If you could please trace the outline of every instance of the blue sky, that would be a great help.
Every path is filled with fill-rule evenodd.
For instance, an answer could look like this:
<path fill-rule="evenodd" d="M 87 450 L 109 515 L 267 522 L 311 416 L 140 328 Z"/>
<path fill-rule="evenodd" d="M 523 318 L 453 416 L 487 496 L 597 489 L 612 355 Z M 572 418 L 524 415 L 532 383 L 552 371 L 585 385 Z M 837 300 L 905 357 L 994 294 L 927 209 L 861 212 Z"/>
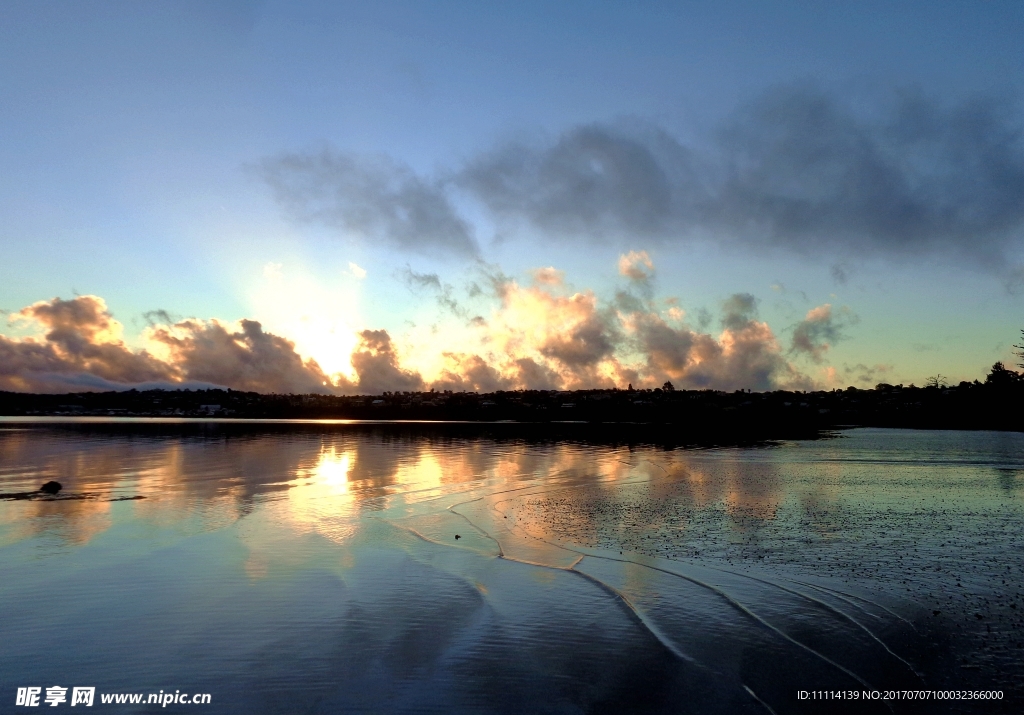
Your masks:
<path fill-rule="evenodd" d="M 653 3 L 131 3 L 9 2 L 0 7 L 0 249 L 0 307 L 12 314 L 39 301 L 94 294 L 122 325 L 126 349 L 144 349 L 147 311 L 164 310 L 172 321 L 253 319 L 325 369 L 358 379 L 348 359 L 363 330 L 387 330 L 399 368 L 439 380 L 444 351 L 481 358 L 507 378 L 512 360 L 527 357 L 567 376 L 561 387 L 678 375 L 691 386 L 796 386 L 780 361 L 754 375 L 714 370 L 690 382 L 682 366 L 656 368 L 616 292 L 628 290 L 645 302 L 644 314 L 667 310 L 671 298 L 686 314 L 671 324 L 678 340 L 705 333 L 721 343 L 730 295 L 754 296 L 744 319 L 768 324 L 780 358 L 815 386 L 921 381 L 938 372 L 954 380 L 979 378 L 996 359 L 1007 359 L 1021 324 L 1022 147 L 1023 15 L 1019 3 Z M 492 287 L 508 280 L 527 292 L 532 269 L 549 266 L 565 271 L 563 284 L 542 289 L 559 296 L 592 293 L 615 353 L 598 350 L 582 369 L 525 325 L 511 325 L 511 299 Z M 811 310 L 828 303 L 832 317 L 814 322 L 815 350 L 800 350 L 791 339 Z M 653 266 L 638 283 L 618 272 L 619 257 L 645 250 Z M 9 340 L 43 339 L 47 325 L 25 318 L 0 328 Z M 779 201 L 795 197 L 816 207 L 797 217 Z M 581 327 L 571 320 L 547 327 L 545 336 Z"/>

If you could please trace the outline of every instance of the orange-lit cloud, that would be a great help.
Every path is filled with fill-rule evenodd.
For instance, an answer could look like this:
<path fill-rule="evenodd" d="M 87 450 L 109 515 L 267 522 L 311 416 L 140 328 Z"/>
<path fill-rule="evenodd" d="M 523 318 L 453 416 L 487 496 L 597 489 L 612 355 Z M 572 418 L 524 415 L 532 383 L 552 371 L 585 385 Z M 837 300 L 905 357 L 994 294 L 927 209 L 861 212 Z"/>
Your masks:
<path fill-rule="evenodd" d="M 620 256 L 618 263 L 618 269 L 620 274 L 636 281 L 646 281 L 651 277 L 654 267 L 653 263 L 646 251 L 631 251 Z"/>
<path fill-rule="evenodd" d="M 423 389 L 423 380 L 419 373 L 402 368 L 388 332 L 384 330 L 365 330 L 360 333 L 360 343 L 352 354 L 352 365 L 359 379 L 354 383 L 341 383 L 338 387 L 344 391 L 376 394 L 385 391 L 411 391 Z"/>
<path fill-rule="evenodd" d="M 663 316 L 652 303 L 625 292 L 619 292 L 614 305 L 603 305 L 591 290 L 568 294 L 559 282 L 539 282 L 534 271 L 535 285 L 525 287 L 506 277 L 499 277 L 494 284 L 500 304 L 480 329 L 482 352 L 461 354 L 446 353 L 447 363 L 433 387 L 440 389 L 490 390 L 516 388 L 541 389 L 573 389 L 590 387 L 659 386 L 668 380 L 680 388 L 751 389 L 764 390 L 778 388 L 810 389 L 815 383 L 787 360 L 771 327 L 756 318 L 756 300 L 749 294 L 736 294 L 722 304 L 722 331 L 716 336 L 681 324 L 686 314 L 671 301 Z M 619 266 L 632 281 L 644 282 L 653 272 L 653 263 L 645 253 L 623 255 Z"/>
<path fill-rule="evenodd" d="M 810 310 L 794 330 L 792 341 L 791 352 L 805 355 L 815 362 L 820 363 L 831 346 L 844 337 L 842 330 L 846 327 L 858 321 L 858 317 L 845 307 L 833 312 L 832 305 L 827 303 Z"/>
<path fill-rule="evenodd" d="M 16 340 L 0 335 L 0 389 L 19 391 L 62 392 L 79 387 L 94 388 L 107 384 L 129 384 L 180 380 L 180 374 L 171 366 L 145 351 L 131 351 L 121 339 L 122 327 L 110 314 L 103 299 L 96 296 L 82 296 L 67 301 L 57 298 L 32 304 L 14 315 L 15 320 L 36 325 L 45 332 L 43 336 Z"/>
<path fill-rule="evenodd" d="M 563 389 L 586 387 L 611 387 L 616 385 L 621 366 L 615 352 L 620 339 L 618 323 L 610 309 L 600 307 L 594 292 L 586 291 L 566 295 L 561 293 L 559 284 L 524 287 L 511 280 L 503 280 L 497 287 L 500 305 L 484 328 L 484 341 L 503 363 L 503 373 L 519 387 L 536 388 L 531 380 L 537 379 L 546 386 L 555 384 Z"/>
<path fill-rule="evenodd" d="M 348 358 L 350 371 L 328 374 L 312 356 L 301 354 L 291 339 L 265 331 L 260 322 L 245 319 L 234 323 L 193 318 L 172 322 L 165 313 L 152 314 L 163 321 L 147 328 L 141 336 L 146 349 L 131 349 L 121 338 L 122 329 L 100 297 L 88 296 L 39 302 L 16 313 L 13 319 L 37 328 L 37 337 L 15 338 L 0 336 L 0 390 L 47 392 L 122 389 L 130 387 L 185 387 L 218 386 L 265 393 L 377 394 L 387 391 L 445 390 L 486 392 L 507 389 L 568 389 L 659 386 L 669 380 L 678 388 L 749 389 L 809 389 L 816 383 L 789 362 L 770 326 L 757 318 L 757 300 L 749 294 L 736 294 L 721 304 L 721 331 L 715 334 L 685 323 L 686 315 L 674 300 L 657 301 L 649 296 L 654 264 L 644 252 L 630 252 L 619 261 L 623 274 L 630 278 L 630 290 L 619 291 L 611 302 L 604 302 L 591 290 L 570 292 L 560 271 L 552 267 L 533 270 L 529 286 L 498 273 L 491 277 L 493 307 L 488 316 L 468 320 L 456 339 L 442 330 L 423 338 L 423 345 L 401 335 L 401 351 L 387 330 L 362 329 Z M 854 315 L 824 305 L 811 311 L 796 329 L 790 354 L 806 354 L 818 363 Z M 439 278 L 409 273 L 420 283 L 442 286 Z M 440 305 L 447 315 L 465 319 L 465 309 L 453 310 Z M 825 373 L 827 383 L 837 379 L 833 373 Z"/>
<path fill-rule="evenodd" d="M 540 285 L 561 285 L 564 281 L 564 271 L 551 267 L 543 267 L 532 270 L 531 273 L 535 282 Z"/>
<path fill-rule="evenodd" d="M 206 321 L 192 319 L 179 322 L 172 326 L 156 326 L 146 333 L 150 341 L 167 349 L 169 362 L 179 375 L 191 380 L 227 386 L 240 390 L 270 393 L 297 393 L 322 392 L 331 382 L 315 361 L 302 359 L 296 352 L 293 343 L 281 337 L 264 332 L 260 323 L 252 320 L 241 320 L 236 330 L 216 320 Z"/>
<path fill-rule="evenodd" d="M 723 303 L 722 331 L 717 337 L 685 327 L 674 328 L 655 312 L 635 313 L 630 318 L 639 350 L 647 358 L 643 373 L 648 383 L 657 384 L 664 380 L 670 381 L 678 388 L 751 389 L 764 390 L 776 388 L 808 389 L 813 383 L 783 358 L 778 341 L 768 325 L 756 319 L 756 300 L 748 294 L 736 294 Z"/>

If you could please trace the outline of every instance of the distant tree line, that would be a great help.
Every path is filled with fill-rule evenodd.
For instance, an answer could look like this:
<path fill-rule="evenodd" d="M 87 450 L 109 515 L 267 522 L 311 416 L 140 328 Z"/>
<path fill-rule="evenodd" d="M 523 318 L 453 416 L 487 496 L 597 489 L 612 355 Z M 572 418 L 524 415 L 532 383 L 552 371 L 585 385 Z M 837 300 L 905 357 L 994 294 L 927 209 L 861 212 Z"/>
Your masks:
<path fill-rule="evenodd" d="M 844 426 L 874 426 L 955 429 L 1024 430 L 1019 404 L 1024 396 L 1024 375 L 996 362 L 983 382 L 977 380 L 950 386 L 941 374 L 928 379 L 923 387 L 880 383 L 873 389 L 850 388 L 815 392 L 777 391 L 756 393 L 748 391 L 678 390 L 669 382 L 655 389 L 539 390 L 500 391 L 492 393 L 456 392 L 390 392 L 370 396 L 273 395 L 227 390 L 154 390 L 52 395 L 0 392 L 0 416 L 55 416 L 156 417 L 174 420 L 202 418 L 263 419 L 313 419 L 461 421 L 465 422 L 564 425 L 558 429 L 609 433 L 637 431 L 629 425 L 659 426 L 658 430 L 687 442 L 690 437 L 785 438 L 811 435 Z"/>

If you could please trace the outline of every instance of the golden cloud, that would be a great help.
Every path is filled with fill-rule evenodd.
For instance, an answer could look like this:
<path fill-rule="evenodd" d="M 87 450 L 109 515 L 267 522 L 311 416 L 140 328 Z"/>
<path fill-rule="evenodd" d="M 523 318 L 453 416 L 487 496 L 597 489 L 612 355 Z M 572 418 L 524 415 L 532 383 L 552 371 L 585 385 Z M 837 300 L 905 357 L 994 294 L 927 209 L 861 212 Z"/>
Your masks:
<path fill-rule="evenodd" d="M 669 380 L 679 388 L 752 389 L 810 389 L 814 382 L 788 362 L 771 327 L 756 317 L 756 299 L 748 294 L 736 294 L 722 304 L 722 330 L 716 336 L 685 324 L 685 313 L 672 302 L 664 313 L 651 301 L 621 291 L 612 303 L 603 303 L 593 291 L 567 292 L 561 271 L 550 267 L 533 271 L 533 285 L 523 286 L 508 277 L 493 280 L 495 305 L 487 319 L 473 320 L 458 347 L 444 330 L 429 338 L 433 342 L 400 351 L 386 330 L 362 330 L 349 357 L 353 377 L 325 372 L 314 358 L 300 354 L 291 340 L 265 331 L 258 321 L 245 319 L 233 324 L 215 319 L 165 320 L 143 331 L 144 349 L 132 349 L 121 339 L 122 327 L 98 295 L 43 301 L 17 311 L 14 319 L 38 327 L 35 337 L 13 338 L 0 335 L 0 390 L 48 392 L 123 389 L 130 387 L 185 387 L 216 386 L 267 393 L 377 394 L 386 391 L 444 390 L 563 389 L 658 386 Z M 794 349 L 818 358 L 839 335 L 840 322 L 854 319 L 825 305 L 810 311 L 794 336 Z M 622 255 L 619 268 L 635 283 L 634 269 L 647 278 L 654 266 L 645 252 Z"/>

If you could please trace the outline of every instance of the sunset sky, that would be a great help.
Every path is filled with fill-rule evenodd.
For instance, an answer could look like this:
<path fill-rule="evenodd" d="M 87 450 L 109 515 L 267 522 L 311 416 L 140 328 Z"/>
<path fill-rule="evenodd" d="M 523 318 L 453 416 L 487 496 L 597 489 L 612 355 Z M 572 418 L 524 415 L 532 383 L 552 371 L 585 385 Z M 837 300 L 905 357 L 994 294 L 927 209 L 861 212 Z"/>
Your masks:
<path fill-rule="evenodd" d="M 1019 2 L 519 2 L 515 3 L 387 2 L 32 2 L 0 5 L 0 390 L 63 391 L 151 386 L 226 387 L 274 392 L 376 393 L 386 390 L 659 386 L 667 379 L 682 388 L 810 389 L 982 378 L 995 360 L 1010 362 L 1024 322 L 1024 52 L 1024 10 Z"/>

